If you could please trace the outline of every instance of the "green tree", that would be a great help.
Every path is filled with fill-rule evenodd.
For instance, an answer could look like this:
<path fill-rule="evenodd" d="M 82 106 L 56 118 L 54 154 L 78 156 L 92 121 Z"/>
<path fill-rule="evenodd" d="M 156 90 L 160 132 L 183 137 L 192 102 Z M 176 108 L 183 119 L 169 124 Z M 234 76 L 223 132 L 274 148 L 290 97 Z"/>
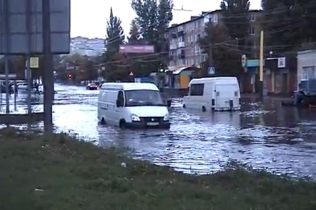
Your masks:
<path fill-rule="evenodd" d="M 114 16 L 112 6 L 110 9 L 110 16 L 107 22 L 106 37 L 106 47 L 107 51 L 119 52 L 119 46 L 123 44 L 125 39 L 124 32 L 124 31 L 121 25 L 122 23 L 120 19 L 116 16 Z"/>
<path fill-rule="evenodd" d="M 202 63 L 202 70 L 198 76 L 203 77 L 208 75 L 208 67 L 212 56 L 213 64 L 216 70 L 216 76 L 239 76 L 242 72 L 242 68 L 241 68 L 239 51 L 236 44 L 235 45 L 235 40 L 230 37 L 227 27 L 223 24 L 219 24 L 215 25 L 210 22 L 205 29 L 206 36 L 198 40 L 200 47 L 204 53 L 208 54 L 206 61 Z M 209 54 L 212 53 L 212 55 Z"/>
<path fill-rule="evenodd" d="M 300 48 L 303 43 L 316 41 L 316 33 L 315 29 L 316 25 L 316 17 L 314 14 L 316 11 L 316 2 L 312 0 L 293 1 L 291 0 L 282 0 L 278 1 L 274 0 L 262 0 L 262 5 L 264 12 L 264 19 L 265 41 L 267 51 L 272 51 L 278 53 L 293 51 L 295 51 Z"/>
<path fill-rule="evenodd" d="M 168 55 L 168 46 L 167 42 L 164 38 L 164 34 L 169 25 L 173 18 L 172 12 L 173 6 L 173 0 L 132 0 L 131 5 L 137 16 L 135 19 L 135 21 L 138 26 L 139 32 L 143 39 L 143 43 L 149 44 L 154 46 L 156 55 L 153 55 L 145 59 L 141 59 L 140 62 L 142 62 L 142 66 L 147 69 L 147 74 L 158 71 L 158 69 L 162 67 L 166 67 L 166 58 Z"/>
<path fill-rule="evenodd" d="M 125 72 L 125 68 L 120 65 L 119 66 L 120 61 L 117 61 L 119 50 L 120 45 L 124 44 L 125 37 L 124 35 L 124 31 L 121 25 L 121 21 L 118 17 L 113 14 L 113 10 L 114 9 L 110 8 L 110 16 L 107 22 L 106 36 L 106 40 L 105 45 L 106 51 L 104 55 L 106 71 L 104 76 L 105 76 L 107 80 L 120 80 L 120 78 L 115 76 L 116 75 L 120 75 L 125 74 L 122 72 Z"/>
<path fill-rule="evenodd" d="M 249 14 L 250 1 L 248 0 L 223 0 L 220 5 L 220 6 L 222 10 L 222 21 L 226 27 L 227 29 L 228 35 L 233 39 L 235 39 L 239 49 L 245 54 L 246 53 L 247 55 L 247 49 L 249 49 L 247 46 L 247 37 L 249 36 L 250 20 L 250 12 Z"/>
<path fill-rule="evenodd" d="M 136 22 L 136 20 L 132 20 L 130 28 L 129 36 L 128 39 L 128 43 L 131 44 L 135 43 L 139 43 L 140 39 L 140 35 L 138 26 Z"/>

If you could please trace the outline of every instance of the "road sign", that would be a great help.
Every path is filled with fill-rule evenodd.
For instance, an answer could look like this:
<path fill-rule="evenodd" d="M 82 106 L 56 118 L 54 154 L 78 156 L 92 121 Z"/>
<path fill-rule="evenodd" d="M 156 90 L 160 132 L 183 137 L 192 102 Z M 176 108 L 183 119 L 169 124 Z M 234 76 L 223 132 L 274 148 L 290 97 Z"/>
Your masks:
<path fill-rule="evenodd" d="M 0 0 L 0 43 L 0 54 L 12 55 L 27 54 L 39 54 L 43 53 L 43 20 L 42 4 L 43 0 Z M 50 18 L 51 24 L 50 29 L 51 33 L 51 51 L 55 54 L 68 54 L 70 51 L 70 0 L 50 0 Z"/>
<path fill-rule="evenodd" d="M 286 57 L 279 57 L 278 60 L 278 68 L 285 68 L 286 66 Z"/>
<path fill-rule="evenodd" d="M 214 75 L 215 73 L 215 67 L 209 67 L 208 70 L 208 74 L 210 75 Z"/>
<path fill-rule="evenodd" d="M 30 60 L 30 68 L 39 68 L 39 58 L 37 57 L 31 57 Z"/>
<path fill-rule="evenodd" d="M 129 76 L 133 76 L 134 75 L 131 71 L 129 75 Z"/>
<path fill-rule="evenodd" d="M 241 60 L 241 64 L 243 68 L 246 68 L 247 66 L 247 59 L 246 55 L 242 55 Z"/>

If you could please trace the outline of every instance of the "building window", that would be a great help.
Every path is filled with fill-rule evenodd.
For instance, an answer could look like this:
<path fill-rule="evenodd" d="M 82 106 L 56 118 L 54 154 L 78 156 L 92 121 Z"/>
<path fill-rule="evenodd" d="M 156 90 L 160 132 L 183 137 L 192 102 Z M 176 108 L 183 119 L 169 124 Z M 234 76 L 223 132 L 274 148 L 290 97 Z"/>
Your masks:
<path fill-rule="evenodd" d="M 214 14 L 212 19 L 213 21 L 213 23 L 217 23 L 218 21 L 218 19 L 217 14 Z"/>
<path fill-rule="evenodd" d="M 250 14 L 250 21 L 254 22 L 255 20 L 255 16 L 252 12 L 252 14 Z"/>
<path fill-rule="evenodd" d="M 255 28 L 254 27 L 250 27 L 249 34 L 251 35 L 255 35 Z"/>
<path fill-rule="evenodd" d="M 204 84 L 192 84 L 190 87 L 190 96 L 203 96 L 204 88 Z"/>
<path fill-rule="evenodd" d="M 315 66 L 305 66 L 307 67 L 303 67 L 302 76 L 303 79 L 314 79 L 316 78 L 315 71 Z"/>

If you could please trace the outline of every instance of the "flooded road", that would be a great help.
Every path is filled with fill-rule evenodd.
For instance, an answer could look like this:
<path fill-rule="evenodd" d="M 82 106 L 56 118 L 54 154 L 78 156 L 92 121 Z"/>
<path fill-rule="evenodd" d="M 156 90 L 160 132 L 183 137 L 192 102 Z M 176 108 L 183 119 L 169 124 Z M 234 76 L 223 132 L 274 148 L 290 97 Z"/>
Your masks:
<path fill-rule="evenodd" d="M 288 174 L 292 176 L 307 176 L 316 177 L 316 111 L 298 110 L 294 108 L 286 108 L 280 107 L 280 101 L 266 100 L 263 104 L 251 99 L 243 99 L 242 112 L 228 113 L 204 113 L 197 111 L 189 111 L 182 108 L 181 99 L 175 99 L 170 110 L 172 125 L 171 130 L 151 130 L 141 131 L 121 130 L 111 127 L 98 125 L 96 113 L 98 91 L 89 91 L 82 87 L 73 87 L 57 85 L 55 89 L 59 92 L 56 95 L 54 109 L 54 122 L 58 131 L 72 132 L 89 141 L 95 141 L 102 146 L 114 145 L 120 147 L 128 147 L 132 149 L 135 158 L 148 160 L 156 164 L 169 166 L 188 173 L 210 173 L 218 170 L 230 160 L 234 160 L 249 164 L 256 168 L 263 168 L 279 174 Z M 19 105 L 19 109 L 25 109 L 25 105 Z M 37 106 L 33 109 L 41 109 L 42 104 Z"/>

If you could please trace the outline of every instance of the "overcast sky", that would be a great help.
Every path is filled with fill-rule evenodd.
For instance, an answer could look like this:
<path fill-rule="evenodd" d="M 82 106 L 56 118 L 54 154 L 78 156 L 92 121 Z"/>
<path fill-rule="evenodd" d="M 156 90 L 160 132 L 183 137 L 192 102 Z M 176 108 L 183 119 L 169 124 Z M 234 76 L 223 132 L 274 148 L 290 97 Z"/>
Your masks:
<path fill-rule="evenodd" d="M 131 0 L 118 0 L 114 1 L 104 0 L 71 0 L 71 37 L 82 36 L 92 38 L 96 37 L 103 38 L 105 37 L 106 29 L 106 21 L 109 16 L 110 7 L 114 8 L 113 9 L 114 15 L 118 16 L 121 19 L 123 27 L 127 35 L 129 29 L 130 23 L 135 16 L 135 14 L 130 5 Z M 173 11 L 174 17 L 172 23 L 180 23 L 189 20 L 191 15 L 199 15 L 203 11 L 209 11 L 219 9 L 220 0 L 174 0 L 174 8 L 177 9 L 181 8 L 183 5 L 183 9 L 193 11 Z M 251 0 L 251 9 L 260 9 L 261 0 Z"/>

